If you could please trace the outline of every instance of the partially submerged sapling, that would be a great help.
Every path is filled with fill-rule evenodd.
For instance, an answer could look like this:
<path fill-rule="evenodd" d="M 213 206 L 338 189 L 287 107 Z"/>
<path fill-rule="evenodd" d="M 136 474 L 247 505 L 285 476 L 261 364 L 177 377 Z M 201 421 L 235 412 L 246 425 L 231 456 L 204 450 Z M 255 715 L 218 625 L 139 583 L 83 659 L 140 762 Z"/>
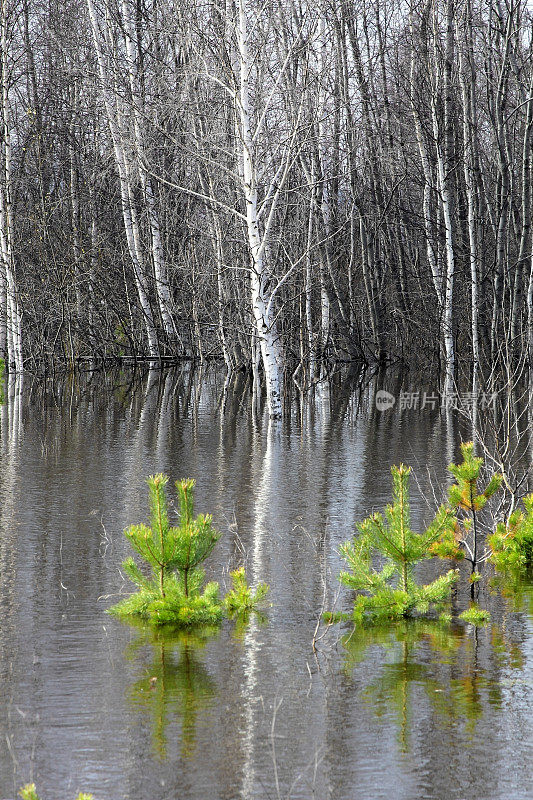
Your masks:
<path fill-rule="evenodd" d="M 33 784 L 28 784 L 21 788 L 18 793 L 22 800 L 40 800 L 39 796 L 38 796 L 35 784 L 31 783 Z M 75 800 L 94 800 L 92 794 L 83 793 L 79 793 Z"/>
<path fill-rule="evenodd" d="M 386 508 L 385 517 L 378 513 L 372 515 L 358 525 L 359 534 L 341 546 L 340 551 L 350 569 L 339 574 L 339 581 L 359 593 L 355 597 L 352 617 L 355 622 L 370 620 L 407 617 L 417 613 L 425 613 L 432 607 L 440 608 L 449 597 L 452 588 L 458 577 L 457 570 L 451 570 L 427 585 L 420 585 L 415 580 L 413 572 L 414 565 L 424 559 L 432 558 L 431 547 L 453 520 L 451 510 L 440 507 L 432 523 L 420 534 L 413 532 L 410 525 L 409 484 L 410 469 L 402 464 L 391 468 L 393 483 L 393 503 Z M 375 569 L 372 562 L 376 554 L 385 559 L 381 569 Z"/>
<path fill-rule="evenodd" d="M 269 590 L 267 583 L 259 583 L 255 591 L 247 584 L 244 567 L 241 567 L 229 574 L 232 580 L 232 588 L 227 594 L 224 601 L 226 611 L 231 615 L 245 615 L 254 610 L 261 604 Z"/>
<path fill-rule="evenodd" d="M 523 498 L 524 509 L 515 509 L 506 522 L 501 522 L 497 525 L 496 530 L 488 539 L 490 551 L 490 561 L 502 572 L 519 572 L 533 565 L 533 493 Z"/>
<path fill-rule="evenodd" d="M 151 574 L 146 576 L 132 557 L 123 562 L 123 570 L 138 588 L 137 592 L 109 609 L 110 613 L 122 618 L 141 617 L 156 625 L 169 624 L 184 626 L 219 623 L 225 611 L 240 603 L 245 606 L 255 596 L 247 585 L 244 573 L 225 600 L 220 598 L 218 582 L 207 583 L 203 589 L 204 573 L 201 565 L 212 551 L 220 535 L 212 526 L 212 516 L 200 514 L 194 518 L 194 480 L 186 479 L 176 482 L 180 506 L 179 526 L 170 526 L 166 490 L 169 476 L 158 474 L 147 478 L 150 497 L 151 527 L 141 524 L 131 526 L 124 532 L 133 548 L 151 568 Z M 262 583 L 257 591 L 261 595 L 252 601 L 254 605 L 267 592 Z"/>
<path fill-rule="evenodd" d="M 500 488 L 504 478 L 499 472 L 489 476 L 485 488 L 480 488 L 483 459 L 475 456 L 473 442 L 461 443 L 462 460 L 460 464 L 450 464 L 449 469 L 456 480 L 449 490 L 448 503 L 440 507 L 434 520 L 423 534 L 411 532 L 409 521 L 408 481 L 410 469 L 402 465 L 392 468 L 394 501 L 386 510 L 385 520 L 381 514 L 373 514 L 357 526 L 360 534 L 339 549 L 350 569 L 339 574 L 339 580 L 357 593 L 352 616 L 355 622 L 388 618 L 406 617 L 442 605 L 458 577 L 458 570 L 451 570 L 426 586 L 417 585 L 413 577 L 413 567 L 418 561 L 435 556 L 456 561 L 463 559 L 470 562 L 470 583 L 472 601 L 481 580 L 480 565 L 489 559 L 501 572 L 521 570 L 533 564 L 533 494 L 524 499 L 524 509 L 513 510 L 506 522 L 499 522 L 494 533 L 484 538 L 494 524 L 492 517 L 486 515 L 487 504 Z M 473 604 L 460 618 L 475 625 L 484 624 L 490 617 L 490 613 Z M 377 555 L 385 560 L 380 571 L 374 568 L 373 561 Z M 326 615 L 331 621 L 343 615 Z M 440 615 L 443 620 L 452 618 L 448 615 Z"/>
<path fill-rule="evenodd" d="M 483 458 L 474 456 L 474 446 L 472 442 L 461 443 L 462 464 L 450 464 L 448 468 L 456 480 L 449 490 L 449 505 L 454 514 L 454 525 L 446 529 L 432 547 L 433 554 L 443 558 L 470 560 L 471 568 L 471 593 L 473 599 L 478 578 L 478 566 L 488 555 L 480 552 L 480 527 L 479 514 L 485 507 L 488 501 L 500 488 L 503 478 L 501 474 L 495 473 L 491 476 L 485 488 L 480 490 L 478 484 L 483 463 Z"/>
<path fill-rule="evenodd" d="M 463 461 L 460 465 L 451 464 L 449 468 L 456 480 L 449 492 L 449 502 L 455 516 L 454 525 L 445 531 L 432 548 L 434 554 L 443 558 L 465 559 L 471 563 L 471 595 L 474 599 L 475 589 L 481 578 L 478 568 L 483 562 L 490 561 L 501 573 L 520 572 L 533 564 L 533 493 L 523 499 L 523 509 L 515 508 L 505 520 L 497 523 L 495 529 L 493 517 L 489 514 L 484 525 L 480 524 L 482 511 L 486 509 L 487 503 L 499 490 L 504 480 L 504 475 L 493 473 L 482 492 L 478 488 L 483 462 L 483 458 L 474 456 L 472 441 L 461 445 Z"/>

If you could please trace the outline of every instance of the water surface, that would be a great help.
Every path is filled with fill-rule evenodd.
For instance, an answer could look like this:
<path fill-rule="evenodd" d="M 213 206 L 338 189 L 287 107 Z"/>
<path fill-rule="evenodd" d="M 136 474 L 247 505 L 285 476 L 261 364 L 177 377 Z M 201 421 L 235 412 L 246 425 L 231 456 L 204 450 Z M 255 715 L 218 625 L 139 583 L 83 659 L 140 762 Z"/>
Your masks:
<path fill-rule="evenodd" d="M 272 798 L 413 798 L 489 800 L 533 797 L 533 655 L 532 588 L 527 584 L 514 604 L 492 594 L 481 598 L 492 610 L 492 623 L 482 630 L 460 625 L 444 630 L 426 623 L 376 630 L 346 638 L 347 628 L 319 629 L 316 654 L 311 647 L 321 609 L 349 607 L 349 598 L 336 581 L 339 545 L 352 534 L 355 522 L 390 500 L 390 465 L 402 461 L 413 466 L 418 480 L 412 482 L 413 522 L 429 519 L 433 490 L 446 484 L 446 465 L 458 455 L 458 442 L 470 436 L 467 423 L 437 410 L 377 412 L 373 400 L 377 383 L 319 388 L 313 402 L 295 403 L 291 417 L 282 424 L 268 423 L 262 408 L 252 413 L 244 378 L 237 376 L 230 386 L 216 372 L 201 376 L 186 369 L 178 373 L 87 377 L 58 385 L 13 387 L 1 412 L 0 523 L 0 663 L 2 686 L 0 753 L 0 797 L 14 797 L 19 786 L 34 779 L 43 797 L 66 800 L 84 789 L 100 800 L 222 800 Z M 130 588 L 119 567 L 129 552 L 122 531 L 129 523 L 147 520 L 145 475 L 160 471 L 197 480 L 196 510 L 212 513 L 222 537 L 208 564 L 208 575 L 227 585 L 229 571 L 244 562 L 250 579 L 269 582 L 271 607 L 244 627 L 226 621 L 214 635 L 166 635 L 123 624 L 105 615 L 105 609 Z M 423 568 L 434 575 L 434 563 Z"/>

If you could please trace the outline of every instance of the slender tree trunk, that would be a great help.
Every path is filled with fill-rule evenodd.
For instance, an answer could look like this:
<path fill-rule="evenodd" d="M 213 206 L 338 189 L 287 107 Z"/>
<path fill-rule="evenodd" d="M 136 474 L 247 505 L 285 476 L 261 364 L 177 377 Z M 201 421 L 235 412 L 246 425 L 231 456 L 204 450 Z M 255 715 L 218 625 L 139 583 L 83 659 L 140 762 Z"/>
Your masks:
<path fill-rule="evenodd" d="M 7 15 L 6 0 L 2 0 L 0 10 L 0 42 L 1 118 L 2 136 L 0 173 L 0 246 L 3 261 L 6 298 L 6 322 L 7 352 L 10 371 L 23 372 L 22 334 L 22 317 L 19 301 L 15 275 L 14 234 L 11 144 L 11 135 L 9 109 L 9 83 Z"/>
<path fill-rule="evenodd" d="M 131 167 L 129 163 L 121 130 L 118 94 L 113 96 L 112 87 L 117 83 L 108 66 L 102 44 L 102 36 L 99 19 L 92 0 L 87 0 L 95 50 L 98 64 L 101 90 L 103 95 L 107 118 L 112 140 L 119 180 L 123 220 L 129 252 L 132 263 L 134 278 L 148 341 L 149 355 L 153 358 L 159 355 L 158 341 L 148 291 L 148 285 L 143 266 L 134 196 L 131 183 Z"/>
<path fill-rule="evenodd" d="M 480 358 L 478 318 L 478 263 L 479 259 L 478 248 L 478 235 L 476 227 L 476 219 L 478 213 L 475 186 L 474 161 L 473 149 L 476 141 L 475 132 L 477 125 L 475 101 L 476 97 L 475 76 L 473 66 L 472 33 L 472 14 L 470 0 L 466 0 L 463 13 L 462 29 L 465 40 L 459 44 L 459 72 L 463 109 L 463 139 L 464 145 L 463 168 L 467 199 L 468 233 L 471 288 L 471 322 L 473 385 L 473 394 L 476 395 Z"/>
<path fill-rule="evenodd" d="M 128 74 L 133 110 L 135 151 L 150 231 L 151 251 L 155 281 L 155 292 L 164 330 L 167 337 L 172 338 L 175 334 L 171 310 L 171 302 L 168 278 L 164 255 L 161 231 L 151 177 L 146 174 L 146 156 L 144 143 L 143 126 L 145 112 L 142 96 L 138 53 L 143 44 L 139 41 L 135 41 L 140 32 L 140 25 L 134 26 L 130 4 L 130 0 L 121 0 L 121 5 L 126 47 Z"/>
<path fill-rule="evenodd" d="M 268 274 L 265 262 L 266 238 L 267 232 L 261 237 L 259 228 L 258 197 L 255 168 L 253 158 L 254 146 L 251 128 L 251 106 L 249 88 L 249 81 L 252 65 L 248 48 L 248 25 L 245 0 L 239 0 L 237 32 L 240 66 L 240 79 L 238 108 L 240 141 L 242 149 L 243 184 L 246 207 L 246 220 L 248 243 L 251 258 L 250 285 L 252 310 L 260 345 L 265 376 L 269 414 L 271 418 L 281 417 L 282 412 L 281 397 L 281 355 L 270 295 L 267 288 Z"/>

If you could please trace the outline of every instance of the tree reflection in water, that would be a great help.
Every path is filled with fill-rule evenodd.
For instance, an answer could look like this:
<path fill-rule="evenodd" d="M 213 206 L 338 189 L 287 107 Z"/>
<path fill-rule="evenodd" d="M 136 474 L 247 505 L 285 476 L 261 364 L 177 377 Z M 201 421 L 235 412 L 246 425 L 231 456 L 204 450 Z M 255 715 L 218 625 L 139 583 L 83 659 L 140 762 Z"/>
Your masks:
<path fill-rule="evenodd" d="M 467 736 L 474 736 L 477 722 L 483 715 L 488 705 L 498 710 L 502 707 L 502 673 L 504 668 L 521 669 L 523 657 L 518 643 L 507 636 L 505 628 L 494 625 L 482 630 L 442 624 L 437 621 L 406 620 L 396 624 L 358 628 L 343 638 L 342 643 L 346 651 L 345 670 L 351 676 L 359 666 L 364 673 L 364 663 L 372 649 L 386 650 L 386 662 L 375 679 L 363 685 L 362 695 L 377 717 L 391 717 L 397 727 L 398 744 L 402 753 L 410 752 L 410 733 L 413 729 L 413 716 L 420 701 L 420 689 L 424 691 L 442 726 L 455 727 L 463 720 Z M 480 649 L 484 650 L 483 665 L 480 656 Z M 486 650 L 487 643 L 489 650 L 488 662 Z"/>
<path fill-rule="evenodd" d="M 153 747 L 160 760 L 167 759 L 168 743 L 167 729 L 173 717 L 181 722 L 180 748 L 182 757 L 188 758 L 194 755 L 198 716 L 212 704 L 217 693 L 216 683 L 202 662 L 200 653 L 207 641 L 218 633 L 217 629 L 207 628 L 190 631 L 141 628 L 140 637 L 128 647 L 128 658 L 133 659 L 140 658 L 146 646 L 151 646 L 153 656 L 143 675 L 132 686 L 129 693 L 132 704 L 150 711 L 153 719 Z"/>

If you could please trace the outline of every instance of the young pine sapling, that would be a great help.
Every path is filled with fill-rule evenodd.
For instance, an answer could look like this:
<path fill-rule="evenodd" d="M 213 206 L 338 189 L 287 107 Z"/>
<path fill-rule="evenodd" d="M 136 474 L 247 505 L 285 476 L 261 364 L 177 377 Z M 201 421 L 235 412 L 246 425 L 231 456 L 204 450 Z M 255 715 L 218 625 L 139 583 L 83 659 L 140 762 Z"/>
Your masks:
<path fill-rule="evenodd" d="M 458 577 L 456 570 L 451 570 L 427 585 L 420 585 L 414 579 L 413 568 L 419 561 L 432 557 L 431 548 L 434 543 L 451 524 L 452 514 L 449 509 L 441 506 L 429 527 L 421 534 L 414 532 L 410 525 L 409 482 L 410 468 L 403 465 L 391 468 L 393 483 L 393 503 L 386 508 L 385 518 L 377 512 L 358 525 L 359 534 L 339 548 L 350 569 L 339 574 L 339 580 L 349 588 L 359 593 L 354 602 L 353 618 L 355 622 L 384 618 L 398 618 L 426 612 L 433 606 L 439 607 L 449 598 L 450 592 Z M 377 554 L 386 560 L 382 569 L 374 569 L 372 561 Z"/>
<path fill-rule="evenodd" d="M 224 612 L 253 608 L 265 594 L 268 587 L 261 583 L 255 593 L 247 585 L 243 569 L 232 574 L 233 588 L 224 600 L 219 597 L 219 585 L 215 582 L 208 583 L 202 591 L 204 572 L 200 566 L 210 554 L 219 538 L 218 532 L 213 528 L 211 516 L 200 514 L 194 518 L 194 480 L 187 479 L 176 482 L 180 506 L 179 526 L 170 526 L 166 493 L 168 477 L 162 473 L 147 478 L 150 498 L 151 526 L 141 524 L 131 526 L 124 532 L 132 547 L 151 568 L 151 574 L 147 576 L 132 557 L 122 562 L 125 573 L 138 588 L 137 592 L 111 608 L 108 612 L 120 617 L 143 617 L 156 625 L 169 624 L 184 626 L 203 624 L 211 625 L 220 623 Z"/>
<path fill-rule="evenodd" d="M 449 469 L 456 481 L 449 489 L 449 506 L 454 515 L 453 526 L 445 528 L 442 534 L 432 547 L 432 553 L 439 557 L 457 560 L 465 558 L 471 563 L 471 593 L 473 598 L 478 577 L 478 565 L 487 558 L 487 553 L 480 553 L 480 513 L 485 507 L 488 501 L 500 488 L 503 478 L 498 472 L 492 475 L 485 489 L 480 490 L 478 484 L 484 459 L 474 456 L 472 442 L 460 444 L 463 460 L 461 464 L 450 464 Z"/>

